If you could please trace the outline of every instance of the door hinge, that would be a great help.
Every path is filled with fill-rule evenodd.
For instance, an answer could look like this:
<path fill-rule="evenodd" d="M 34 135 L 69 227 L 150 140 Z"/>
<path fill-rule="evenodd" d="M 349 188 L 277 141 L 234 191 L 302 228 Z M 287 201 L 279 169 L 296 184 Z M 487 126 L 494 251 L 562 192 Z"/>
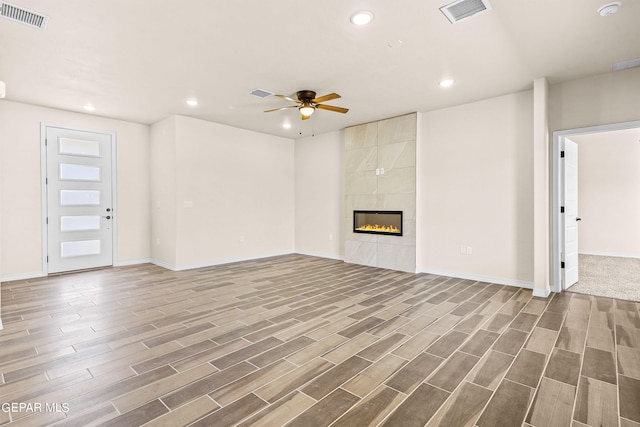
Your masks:
<path fill-rule="evenodd" d="M 561 151 L 560 156 L 562 158 L 566 157 L 565 156 L 565 151 Z"/>
<path fill-rule="evenodd" d="M 563 206 L 561 206 L 560 211 L 562 213 L 566 212 L 565 211 L 565 207 Z"/>
<path fill-rule="evenodd" d="M 48 217 L 46 217 L 46 223 L 48 226 Z"/>
<path fill-rule="evenodd" d="M 47 254 L 46 260 L 47 264 L 49 261 L 49 257 Z"/>
<path fill-rule="evenodd" d="M 564 269 L 565 267 L 565 262 L 563 262 L 565 261 L 561 262 L 561 268 Z"/>

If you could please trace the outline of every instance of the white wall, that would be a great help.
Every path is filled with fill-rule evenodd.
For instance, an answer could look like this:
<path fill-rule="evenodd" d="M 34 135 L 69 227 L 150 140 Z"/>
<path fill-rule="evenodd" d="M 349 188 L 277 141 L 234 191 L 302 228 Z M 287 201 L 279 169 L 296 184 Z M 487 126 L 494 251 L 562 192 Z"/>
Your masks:
<path fill-rule="evenodd" d="M 525 91 L 469 104 L 420 114 L 417 165 L 418 184 L 417 207 L 418 211 L 417 264 L 418 271 L 489 280 L 496 282 L 532 286 L 533 274 L 533 129 L 533 104 L 532 91 Z M 471 254 L 461 254 L 461 248 L 471 248 Z"/>
<path fill-rule="evenodd" d="M 2 236 L 2 204 L 3 206 L 2 200 L 3 198 L 0 193 L 0 283 L 2 280 L 3 275 L 2 272 L 2 249 L 3 245 L 2 242 L 3 241 Z M 2 190 L 3 186 L 4 179 L 3 170 L 3 162 L 1 161 L 4 157 L 4 144 L 0 144 L 0 191 Z M 1 314 L 1 305 L 2 307 L 1 298 L 1 282 L 0 285 L 0 330 L 3 329 L 3 326 Z"/>
<path fill-rule="evenodd" d="M 176 255 L 176 160 L 176 117 L 172 116 L 154 124 L 150 128 L 150 165 L 151 231 L 151 256 L 153 261 L 162 265 L 176 266 Z"/>
<path fill-rule="evenodd" d="M 340 131 L 317 136 L 298 139 L 295 143 L 295 251 L 299 253 L 337 259 L 344 259 L 342 219 L 343 215 L 344 161 L 344 132 Z"/>
<path fill-rule="evenodd" d="M 533 296 L 546 297 L 551 293 L 551 279 L 550 275 L 552 260 L 551 255 L 551 237 L 550 183 L 550 173 L 551 169 L 550 160 L 549 109 L 549 86 L 546 78 L 540 78 L 533 81 L 533 131 L 532 152 L 533 190 L 533 254 Z"/>
<path fill-rule="evenodd" d="M 550 107 L 549 126 L 551 131 L 564 130 L 640 120 L 640 97 L 637 92 L 640 87 L 640 68 L 633 68 L 627 70 L 602 74 L 557 84 L 550 86 Z"/>
<path fill-rule="evenodd" d="M 41 123 L 51 124 L 80 129 L 115 132 L 117 143 L 117 213 L 118 240 L 116 264 L 123 264 L 148 260 L 150 255 L 149 240 L 149 159 L 148 126 L 134 123 L 6 101 L 0 101 L 0 133 L 2 181 L 0 190 L 2 199 L 1 209 L 2 233 L 1 237 L 2 251 L 1 265 L 2 281 L 42 275 L 45 269 L 42 263 L 43 245 L 42 226 Z"/>
<path fill-rule="evenodd" d="M 152 239 L 154 260 L 167 267 L 178 270 L 294 252 L 294 141 L 182 116 L 175 116 L 152 126 L 152 177 L 165 174 L 166 187 L 159 183 L 153 193 Z M 170 132 L 173 125 L 174 137 L 162 136 L 162 132 Z M 175 227 L 174 241 L 168 230 Z"/>
<path fill-rule="evenodd" d="M 601 133 L 577 136 L 570 138 L 578 144 L 578 191 L 579 214 L 582 219 L 579 226 L 579 253 L 613 256 L 640 257 L 640 144 L 638 140 L 638 130 Z"/>

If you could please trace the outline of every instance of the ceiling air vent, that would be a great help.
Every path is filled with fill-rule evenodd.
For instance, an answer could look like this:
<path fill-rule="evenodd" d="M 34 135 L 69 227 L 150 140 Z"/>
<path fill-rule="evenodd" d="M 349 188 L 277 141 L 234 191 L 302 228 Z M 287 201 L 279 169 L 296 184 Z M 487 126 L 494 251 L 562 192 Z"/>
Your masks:
<path fill-rule="evenodd" d="M 624 61 L 613 64 L 612 69 L 614 71 L 619 71 L 640 66 L 640 58 L 639 58 Z"/>
<path fill-rule="evenodd" d="M 44 30 L 48 20 L 47 16 L 29 10 L 9 3 L 0 1 L 0 17 L 24 24 L 36 29 Z"/>
<path fill-rule="evenodd" d="M 259 89 L 255 89 L 248 93 L 251 95 L 261 98 L 265 98 L 270 96 L 274 94 L 270 92 L 265 90 Z"/>
<path fill-rule="evenodd" d="M 451 23 L 455 23 L 463 19 L 492 8 L 487 0 L 459 0 L 440 8 L 443 14 L 448 18 Z"/>

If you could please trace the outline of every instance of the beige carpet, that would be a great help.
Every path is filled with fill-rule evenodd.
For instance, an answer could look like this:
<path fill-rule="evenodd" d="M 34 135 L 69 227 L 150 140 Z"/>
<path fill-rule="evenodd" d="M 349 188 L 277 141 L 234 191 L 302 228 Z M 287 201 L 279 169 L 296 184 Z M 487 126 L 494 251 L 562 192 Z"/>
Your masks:
<path fill-rule="evenodd" d="M 572 292 L 601 296 L 633 301 L 640 302 L 640 259 L 632 258 L 611 257 L 590 255 L 579 255 L 579 281 L 568 290 Z"/>

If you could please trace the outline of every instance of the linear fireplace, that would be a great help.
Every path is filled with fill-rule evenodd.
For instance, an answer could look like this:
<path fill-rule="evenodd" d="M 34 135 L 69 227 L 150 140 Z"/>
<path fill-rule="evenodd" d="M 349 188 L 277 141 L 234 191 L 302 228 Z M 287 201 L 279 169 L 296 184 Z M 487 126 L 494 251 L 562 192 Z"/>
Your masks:
<path fill-rule="evenodd" d="M 380 211 L 358 210 L 353 210 L 353 233 L 362 233 L 388 235 L 402 236 L 403 211 Z"/>

